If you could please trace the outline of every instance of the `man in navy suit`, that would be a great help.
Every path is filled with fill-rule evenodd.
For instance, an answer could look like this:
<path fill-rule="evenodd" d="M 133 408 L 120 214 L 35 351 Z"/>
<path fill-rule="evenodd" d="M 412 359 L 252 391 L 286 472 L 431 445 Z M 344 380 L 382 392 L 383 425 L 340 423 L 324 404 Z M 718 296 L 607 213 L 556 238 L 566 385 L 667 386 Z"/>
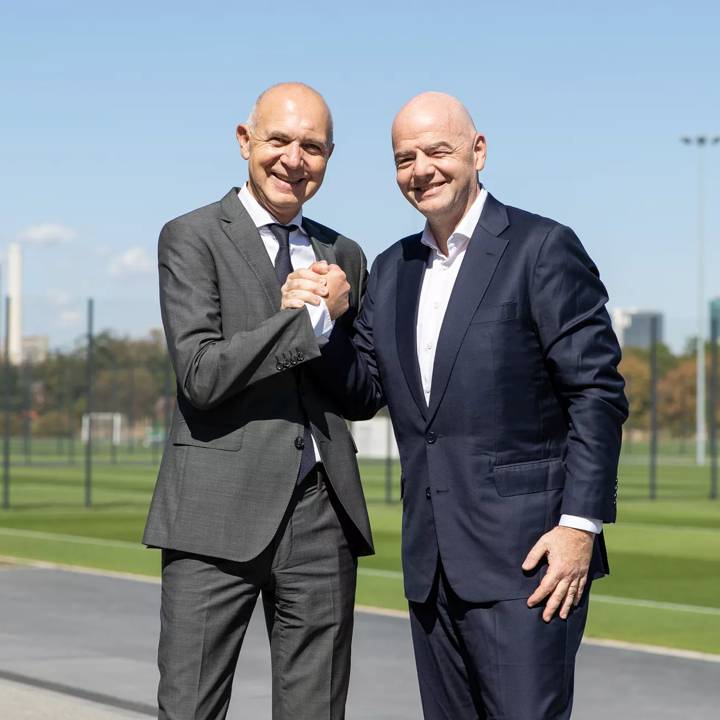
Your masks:
<path fill-rule="evenodd" d="M 392 134 L 398 185 L 408 201 L 428 219 L 423 232 L 400 240 L 375 260 L 353 338 L 327 346 L 323 356 L 326 379 L 353 408 L 348 416 L 371 415 L 384 401 L 388 404 L 401 456 L 403 504 L 403 567 L 424 715 L 429 719 L 545 720 L 571 716 L 574 664 L 586 620 L 590 582 L 608 572 L 601 524 L 615 520 L 618 458 L 627 405 L 617 365 L 621 354 L 605 308 L 607 295 L 596 268 L 572 230 L 548 219 L 503 205 L 478 184 L 477 174 L 485 164 L 486 145 L 465 108 L 454 97 L 426 92 L 407 103 L 394 120 Z M 291 274 L 283 290 L 286 308 L 320 301 L 322 267 Z"/>

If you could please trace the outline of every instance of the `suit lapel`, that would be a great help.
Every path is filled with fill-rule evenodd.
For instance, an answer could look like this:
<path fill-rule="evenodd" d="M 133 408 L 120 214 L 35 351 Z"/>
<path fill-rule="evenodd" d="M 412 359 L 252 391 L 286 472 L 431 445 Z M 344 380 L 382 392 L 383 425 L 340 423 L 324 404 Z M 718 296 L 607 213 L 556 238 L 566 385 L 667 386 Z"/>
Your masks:
<path fill-rule="evenodd" d="M 411 393 L 423 417 L 425 417 L 427 412 L 417 355 L 416 334 L 417 316 L 420 292 L 424 272 L 429 254 L 429 248 L 420 243 L 420 234 L 409 238 L 403 243 L 403 258 L 398 261 L 396 314 L 396 338 L 398 354 L 403 372 Z"/>
<path fill-rule="evenodd" d="M 279 310 L 281 297 L 280 288 L 275 270 L 257 229 L 252 220 L 237 196 L 238 188 L 232 188 L 221 201 L 221 219 L 224 232 L 231 239 L 242 255 L 244 259 L 256 276 L 263 290 L 270 310 L 273 314 Z"/>
<path fill-rule="evenodd" d="M 457 355 L 472 318 L 485 293 L 505 249 L 508 241 L 498 237 L 508 225 L 506 208 L 489 194 L 478 224 L 469 243 L 445 313 L 437 345 L 433 372 L 428 422 L 432 420 L 444 395 Z"/>
<path fill-rule="evenodd" d="M 302 224 L 303 228 L 310 238 L 310 242 L 316 257 L 319 260 L 324 260 L 329 264 L 337 264 L 334 244 L 323 237 L 323 235 L 317 228 L 313 222 L 303 218 Z"/>

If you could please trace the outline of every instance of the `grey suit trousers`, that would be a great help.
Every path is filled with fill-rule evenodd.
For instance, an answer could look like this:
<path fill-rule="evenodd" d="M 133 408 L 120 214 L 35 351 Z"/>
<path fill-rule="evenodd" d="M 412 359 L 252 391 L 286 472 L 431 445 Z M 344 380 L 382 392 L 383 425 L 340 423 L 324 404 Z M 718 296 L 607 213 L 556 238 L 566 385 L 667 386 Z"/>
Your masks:
<path fill-rule="evenodd" d="M 272 720 L 343 720 L 348 686 L 357 562 L 349 547 L 323 472 L 313 472 L 297 489 L 273 543 L 258 557 L 246 563 L 163 549 L 161 628 L 158 658 L 161 676 L 158 694 L 160 720 L 222 720 L 227 714 L 236 663 L 250 618 L 261 592 L 272 656 Z"/>

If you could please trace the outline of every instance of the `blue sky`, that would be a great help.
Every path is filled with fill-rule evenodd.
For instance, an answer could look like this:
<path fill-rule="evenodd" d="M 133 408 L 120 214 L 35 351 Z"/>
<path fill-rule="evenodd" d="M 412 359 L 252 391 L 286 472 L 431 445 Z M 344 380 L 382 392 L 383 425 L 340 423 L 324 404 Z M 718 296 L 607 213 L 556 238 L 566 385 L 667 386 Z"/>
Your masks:
<path fill-rule="evenodd" d="M 394 114 L 411 95 L 430 88 L 450 92 L 465 102 L 489 142 L 489 159 L 481 180 L 498 199 L 572 225 L 599 266 L 614 306 L 656 308 L 666 313 L 666 336 L 677 349 L 695 330 L 697 215 L 696 152 L 678 142 L 683 134 L 720 133 L 720 5 L 715 2 L 457 2 L 271 3 L 268 10 L 229 2 L 45 2 L 9 0 L 0 4 L 0 248 L 19 238 L 24 243 L 25 333 L 47 333 L 57 345 L 82 333 L 84 298 L 95 296 L 97 325 L 139 335 L 159 323 L 154 255 L 158 230 L 167 219 L 214 200 L 247 177 L 233 134 L 261 90 L 277 81 L 297 79 L 315 86 L 326 96 L 335 116 L 336 146 L 322 190 L 306 207 L 306 213 L 359 241 L 371 259 L 397 238 L 422 227 L 422 218 L 404 201 L 395 184 L 388 130 Z M 706 150 L 706 295 L 720 295 L 720 145 Z"/>

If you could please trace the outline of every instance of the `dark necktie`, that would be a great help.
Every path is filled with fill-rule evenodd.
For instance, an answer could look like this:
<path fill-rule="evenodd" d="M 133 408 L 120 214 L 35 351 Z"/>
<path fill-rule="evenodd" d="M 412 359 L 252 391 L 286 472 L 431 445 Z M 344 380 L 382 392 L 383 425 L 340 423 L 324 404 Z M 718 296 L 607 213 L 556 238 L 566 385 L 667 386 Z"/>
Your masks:
<path fill-rule="evenodd" d="M 291 232 L 298 229 L 296 225 L 283 225 L 275 223 L 267 226 L 279 242 L 279 246 L 274 265 L 277 277 L 281 285 L 285 283 L 287 277 L 293 270 L 290 257 L 289 238 Z M 312 469 L 316 462 L 310 427 L 307 418 L 305 419 L 303 438 L 296 438 L 296 447 L 302 448 L 302 453 L 298 476 L 300 482 Z"/>

